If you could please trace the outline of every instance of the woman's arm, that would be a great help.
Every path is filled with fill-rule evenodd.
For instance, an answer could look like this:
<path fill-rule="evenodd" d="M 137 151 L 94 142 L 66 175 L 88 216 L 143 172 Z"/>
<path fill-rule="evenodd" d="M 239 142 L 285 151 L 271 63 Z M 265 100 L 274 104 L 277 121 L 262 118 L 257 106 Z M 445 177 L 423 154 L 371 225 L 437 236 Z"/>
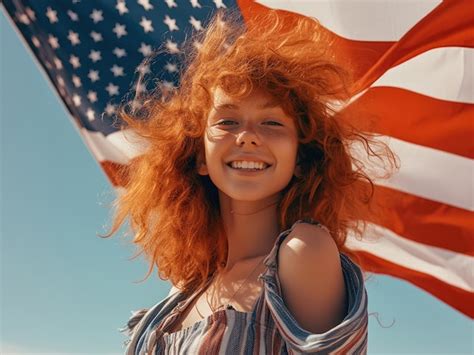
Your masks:
<path fill-rule="evenodd" d="M 306 330 L 313 333 L 323 333 L 340 323 L 346 315 L 346 292 L 339 251 L 336 244 L 330 234 L 325 230 L 317 226 L 300 222 L 284 240 L 279 250 L 278 273 L 282 289 L 282 296 L 289 310 L 301 327 Z"/>

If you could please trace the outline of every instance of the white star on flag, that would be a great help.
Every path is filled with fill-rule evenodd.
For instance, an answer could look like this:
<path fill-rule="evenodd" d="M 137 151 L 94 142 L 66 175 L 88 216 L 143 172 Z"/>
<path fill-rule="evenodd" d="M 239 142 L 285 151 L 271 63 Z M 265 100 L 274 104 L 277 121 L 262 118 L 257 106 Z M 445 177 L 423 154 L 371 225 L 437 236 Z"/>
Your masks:
<path fill-rule="evenodd" d="M 176 0 L 164 0 L 166 4 L 167 4 L 169 8 L 176 7 L 177 7 L 177 5 L 175 1 Z"/>
<path fill-rule="evenodd" d="M 166 14 L 165 19 L 163 22 L 168 26 L 170 31 L 179 30 L 179 28 L 176 24 L 176 20 L 171 18 L 167 15 Z"/>
<path fill-rule="evenodd" d="M 59 75 L 57 75 L 56 78 L 56 80 L 60 86 L 64 87 L 65 83 L 63 78 Z"/>
<path fill-rule="evenodd" d="M 82 86 L 82 85 L 81 81 L 79 77 L 75 75 L 73 75 L 72 78 L 73 83 L 76 88 L 78 88 Z"/>
<path fill-rule="evenodd" d="M 119 12 L 120 15 L 122 15 L 129 12 L 128 7 L 127 9 L 126 4 L 124 0 L 118 0 L 117 3 L 116 8 Z"/>
<path fill-rule="evenodd" d="M 70 58 L 69 63 L 70 61 L 70 63 L 73 67 L 75 69 L 79 68 L 81 66 L 80 61 L 78 57 L 74 55 L 71 55 Z"/>
<path fill-rule="evenodd" d="M 55 67 L 59 70 L 63 68 L 63 66 L 61 60 L 58 59 L 60 58 L 54 57 L 54 61 Z"/>
<path fill-rule="evenodd" d="M 70 30 L 67 38 L 68 38 L 73 46 L 80 44 L 80 41 L 78 33 L 74 32 L 75 31 Z"/>
<path fill-rule="evenodd" d="M 162 80 L 161 86 L 167 89 L 173 89 L 175 87 L 173 83 L 165 80 L 163 82 Z"/>
<path fill-rule="evenodd" d="M 95 119 L 95 113 L 93 109 L 89 108 L 86 113 L 87 119 L 88 117 L 89 121 L 91 121 Z"/>
<path fill-rule="evenodd" d="M 58 22 L 57 13 L 57 12 L 53 10 L 49 7 L 47 9 L 46 15 L 48 18 L 51 24 Z"/>
<path fill-rule="evenodd" d="M 97 93 L 94 91 L 89 91 L 87 95 L 88 98 L 91 103 L 93 103 L 97 101 L 98 100 L 97 97 Z"/>
<path fill-rule="evenodd" d="M 116 23 L 114 29 L 113 27 L 113 32 L 116 33 L 117 38 L 121 38 L 123 36 L 127 35 L 126 28 L 126 27 L 127 26 Z"/>
<path fill-rule="evenodd" d="M 25 11 L 27 15 L 31 21 L 35 21 L 36 19 L 36 15 L 34 11 L 29 7 L 28 6 L 25 10 Z"/>
<path fill-rule="evenodd" d="M 168 63 L 165 65 L 165 69 L 169 72 L 171 73 L 172 72 L 177 72 L 178 70 L 177 71 L 177 66 L 176 64 Z"/>
<path fill-rule="evenodd" d="M 30 20 L 27 14 L 23 13 L 16 13 L 16 18 L 17 16 L 18 21 L 26 25 L 28 25 L 30 24 Z"/>
<path fill-rule="evenodd" d="M 151 55 L 152 53 L 151 45 L 148 45 L 142 42 L 140 48 L 139 47 L 138 52 L 142 53 L 143 56 L 146 57 Z"/>
<path fill-rule="evenodd" d="M 152 21 L 147 19 L 144 17 L 142 17 L 140 24 L 143 28 L 145 33 L 151 32 L 155 31 L 154 30 L 152 26 Z"/>
<path fill-rule="evenodd" d="M 194 9 L 195 8 L 201 8 L 201 6 L 198 1 L 199 0 L 190 0 L 190 2 Z"/>
<path fill-rule="evenodd" d="M 70 10 L 68 10 L 67 13 L 71 20 L 75 22 L 79 20 L 79 18 L 77 14 L 77 13 L 74 12 Z"/>
<path fill-rule="evenodd" d="M 110 82 L 106 88 L 105 88 L 109 95 L 110 96 L 118 95 L 119 93 L 119 87 L 111 83 Z"/>
<path fill-rule="evenodd" d="M 49 35 L 48 39 L 48 43 L 50 44 L 53 49 L 55 49 L 59 48 L 59 45 L 58 38 L 52 35 Z"/>
<path fill-rule="evenodd" d="M 89 56 L 89 57 L 95 64 L 98 61 L 102 59 L 100 51 L 92 50 L 91 49 Z"/>
<path fill-rule="evenodd" d="M 141 75 L 145 75 L 151 72 L 150 71 L 149 65 L 143 63 L 141 64 L 137 67 L 137 71 L 140 72 Z"/>
<path fill-rule="evenodd" d="M 153 9 L 153 7 L 149 2 L 149 0 L 139 0 L 137 1 L 139 5 L 143 6 L 143 8 L 147 11 Z"/>
<path fill-rule="evenodd" d="M 124 57 L 122 56 L 126 56 L 126 51 L 124 49 L 116 47 L 113 51 L 113 55 L 114 54 L 119 58 Z"/>
<path fill-rule="evenodd" d="M 120 76 L 124 76 L 123 67 L 117 66 L 115 63 L 111 69 L 110 69 L 113 73 L 114 77 Z"/>
<path fill-rule="evenodd" d="M 116 105 L 114 105 L 109 103 L 106 105 L 105 112 L 108 116 L 110 116 L 116 112 Z"/>
<path fill-rule="evenodd" d="M 94 41 L 95 42 L 99 42 L 103 40 L 102 34 L 94 31 L 93 30 L 90 34 L 90 35 Z"/>
<path fill-rule="evenodd" d="M 96 70 L 90 70 L 88 74 L 89 79 L 93 82 L 95 82 L 99 80 L 99 72 Z"/>
<path fill-rule="evenodd" d="M 103 21 L 103 11 L 101 10 L 93 9 L 93 11 L 90 15 L 90 19 L 91 17 L 94 23 L 95 24 L 96 24 L 101 21 Z"/>
<path fill-rule="evenodd" d="M 223 2 L 223 0 L 213 0 L 213 1 L 215 4 L 216 8 L 227 8 L 227 7 Z"/>
<path fill-rule="evenodd" d="M 166 47 L 169 51 L 172 54 L 179 53 L 180 51 L 178 48 L 178 44 L 168 39 L 166 43 Z"/>
<path fill-rule="evenodd" d="M 33 43 L 36 48 L 39 48 L 41 44 L 37 37 L 33 36 L 32 37 L 31 39 Z"/>
<path fill-rule="evenodd" d="M 193 28 L 197 30 L 201 30 L 203 29 L 201 23 L 202 22 L 193 17 L 195 16 L 190 16 L 190 18 L 189 22 L 193 27 Z"/>
<path fill-rule="evenodd" d="M 73 102 L 76 107 L 79 107 L 81 104 L 81 97 L 79 96 L 80 95 L 74 94 L 72 98 Z"/>

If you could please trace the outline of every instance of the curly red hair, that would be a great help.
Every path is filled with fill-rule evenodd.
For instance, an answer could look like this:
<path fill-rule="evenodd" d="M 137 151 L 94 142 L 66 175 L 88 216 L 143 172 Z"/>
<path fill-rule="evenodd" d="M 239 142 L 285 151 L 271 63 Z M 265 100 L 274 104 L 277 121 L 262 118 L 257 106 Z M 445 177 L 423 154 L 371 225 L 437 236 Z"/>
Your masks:
<path fill-rule="evenodd" d="M 299 139 L 298 160 L 301 170 L 301 177 L 294 177 L 283 191 L 278 207 L 280 231 L 290 228 L 297 219 L 310 217 L 328 227 L 340 251 L 355 257 L 345 246 L 348 231 L 362 237 L 368 215 L 374 211 L 370 207 L 373 191 L 373 181 L 364 171 L 362 164 L 348 149 L 355 142 L 361 143 L 368 155 L 388 158 L 389 163 L 394 161 L 394 155 L 385 144 L 378 154 L 370 146 L 381 145 L 369 134 L 358 131 L 334 109 L 334 102 L 342 102 L 349 97 L 350 78 L 348 72 L 336 63 L 329 40 L 317 22 L 311 18 L 298 17 L 290 26 L 275 12 L 271 11 L 257 21 L 260 26 L 245 28 L 234 17 L 218 13 L 201 36 L 199 48 L 189 45 L 185 53 L 186 62 L 179 87 L 168 91 L 158 90 L 145 101 L 139 115 L 123 107 L 120 116 L 132 130 L 149 142 L 146 151 L 131 162 L 124 174 L 128 177 L 124 192 L 113 202 L 117 208 L 113 226 L 107 237 L 115 233 L 129 216 L 134 237 L 133 241 L 150 261 L 147 279 L 156 263 L 160 279 L 169 280 L 185 292 L 190 292 L 203 285 L 227 257 L 227 242 L 221 219 L 217 189 L 208 176 L 202 176 L 197 173 L 197 161 L 203 154 L 203 139 L 207 116 L 212 104 L 212 88 L 219 87 L 233 98 L 243 98 L 255 88 L 262 89 L 280 101 L 284 110 L 295 120 Z"/>

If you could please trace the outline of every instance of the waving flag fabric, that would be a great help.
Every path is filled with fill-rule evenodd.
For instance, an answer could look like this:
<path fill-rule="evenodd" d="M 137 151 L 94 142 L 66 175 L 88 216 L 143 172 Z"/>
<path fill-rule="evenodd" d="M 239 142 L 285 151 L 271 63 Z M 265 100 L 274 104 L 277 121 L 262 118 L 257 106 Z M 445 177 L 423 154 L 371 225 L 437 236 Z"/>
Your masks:
<path fill-rule="evenodd" d="M 333 37 L 336 52 L 352 67 L 356 79 L 351 102 L 342 110 L 364 130 L 379 133 L 400 158 L 401 170 L 389 180 L 377 182 L 375 198 L 378 205 L 387 207 L 382 220 L 371 221 L 364 242 L 349 237 L 348 246 L 360 255 L 364 270 L 395 276 L 413 283 L 470 317 L 474 317 L 473 276 L 474 256 L 473 181 L 474 131 L 473 127 L 474 105 L 474 14 L 469 1 L 416 1 L 406 2 L 384 1 L 363 2 L 353 1 L 324 1 L 242 0 L 235 2 L 228 0 L 182 0 L 54 1 L 38 0 L 32 1 L 4 0 L 4 7 L 66 106 L 84 141 L 114 186 L 118 188 L 123 184 L 116 176 L 117 168 L 126 164 L 141 152 L 114 123 L 114 112 L 126 93 L 137 98 L 150 87 L 136 85 L 136 79 L 150 71 L 158 74 L 160 85 L 172 85 L 178 81 L 179 54 L 183 41 L 192 31 L 200 31 L 217 8 L 239 8 L 244 26 L 256 26 L 251 20 L 256 13 L 274 8 L 289 16 L 307 15 L 317 18 Z M 160 43 L 168 50 L 147 63 L 141 63 Z M 370 116 L 356 114 L 362 111 Z"/>

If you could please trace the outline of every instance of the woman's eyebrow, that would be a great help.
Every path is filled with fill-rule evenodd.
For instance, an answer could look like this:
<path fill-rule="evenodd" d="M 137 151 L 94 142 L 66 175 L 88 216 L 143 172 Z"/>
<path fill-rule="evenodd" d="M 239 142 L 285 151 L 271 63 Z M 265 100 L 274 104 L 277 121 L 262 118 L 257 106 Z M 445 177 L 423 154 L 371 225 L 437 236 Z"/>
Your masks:
<path fill-rule="evenodd" d="M 234 104 L 228 103 L 222 103 L 224 104 L 220 104 L 216 106 L 214 106 L 214 107 L 216 111 L 220 110 L 231 109 L 239 109 L 239 106 Z"/>
<path fill-rule="evenodd" d="M 278 102 L 276 101 L 269 101 L 265 103 L 264 104 L 259 106 L 258 108 L 263 109 L 279 107 L 280 106 Z"/>
<path fill-rule="evenodd" d="M 230 103 L 224 103 L 222 104 L 217 105 L 214 107 L 216 110 L 235 109 L 239 109 L 240 107 L 238 105 Z M 261 109 L 274 108 L 279 106 L 279 103 L 276 101 L 270 101 L 263 104 L 264 105 L 259 105 L 258 108 Z"/>

